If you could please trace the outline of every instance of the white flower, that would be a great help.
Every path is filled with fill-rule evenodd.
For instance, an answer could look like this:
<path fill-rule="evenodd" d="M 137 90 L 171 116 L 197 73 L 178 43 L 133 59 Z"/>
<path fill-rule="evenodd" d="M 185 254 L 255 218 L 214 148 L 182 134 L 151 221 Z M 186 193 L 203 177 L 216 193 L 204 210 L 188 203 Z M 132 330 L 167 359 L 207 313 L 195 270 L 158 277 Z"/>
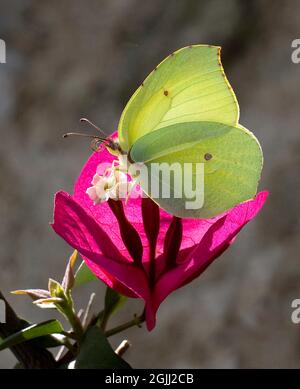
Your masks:
<path fill-rule="evenodd" d="M 92 181 L 92 186 L 88 188 L 86 192 L 95 205 L 109 200 L 110 198 L 114 200 L 124 199 L 128 198 L 132 189 L 134 185 L 134 181 L 129 181 L 128 175 L 119 169 L 119 165 L 113 163 L 111 168 L 107 169 L 102 176 L 95 174 Z"/>

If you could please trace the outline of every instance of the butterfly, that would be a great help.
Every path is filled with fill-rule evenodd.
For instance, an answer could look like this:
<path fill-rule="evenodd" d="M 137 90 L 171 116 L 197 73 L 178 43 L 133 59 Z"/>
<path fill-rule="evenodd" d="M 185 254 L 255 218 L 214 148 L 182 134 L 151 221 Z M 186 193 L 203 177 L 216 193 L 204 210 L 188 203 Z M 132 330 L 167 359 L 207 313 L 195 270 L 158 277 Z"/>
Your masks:
<path fill-rule="evenodd" d="M 263 164 L 263 156 L 261 147 L 254 134 L 239 124 L 239 108 L 236 96 L 226 77 L 221 61 L 221 47 L 206 45 L 192 45 L 181 49 L 169 55 L 151 72 L 132 96 L 123 110 L 118 127 L 118 141 L 109 140 L 107 146 L 114 153 L 126 155 L 132 164 L 136 163 L 145 165 L 149 174 L 140 177 L 140 185 L 146 194 L 168 213 L 185 218 L 211 218 L 255 196 Z M 200 190 L 196 184 L 202 182 L 203 201 L 199 207 L 192 206 L 191 195 L 197 196 Z M 165 196 L 162 190 L 157 191 L 157 185 L 161 187 L 166 186 L 169 190 L 169 196 Z M 164 176 L 161 166 L 171 166 L 171 173 Z M 187 194 L 183 186 L 188 177 L 190 189 Z M 176 173 L 180 170 L 182 174 L 182 180 L 176 179 Z M 186 166 L 190 166 L 190 171 L 185 170 Z M 153 180 L 157 184 L 153 190 Z M 197 170 L 198 165 L 203 168 Z"/>

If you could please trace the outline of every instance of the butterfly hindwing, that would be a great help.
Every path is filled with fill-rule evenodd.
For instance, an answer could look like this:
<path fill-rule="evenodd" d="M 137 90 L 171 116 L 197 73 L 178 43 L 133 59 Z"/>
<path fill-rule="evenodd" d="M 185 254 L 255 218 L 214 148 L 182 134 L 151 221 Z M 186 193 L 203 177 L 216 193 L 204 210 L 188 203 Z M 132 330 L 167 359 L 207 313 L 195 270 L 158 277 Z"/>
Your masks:
<path fill-rule="evenodd" d="M 149 196 L 168 212 L 179 217 L 202 218 L 209 218 L 221 213 L 237 204 L 252 198 L 256 193 L 262 167 L 262 153 L 259 143 L 251 132 L 241 127 L 212 122 L 190 122 L 175 124 L 153 131 L 138 139 L 132 147 L 130 153 L 130 157 L 134 162 L 143 163 L 147 168 L 148 173 L 147 178 L 141 178 L 141 186 Z M 185 195 L 185 180 L 188 174 L 192 174 L 192 181 L 190 189 L 196 190 L 198 196 L 203 192 L 203 205 L 197 209 L 187 209 L 186 203 L 194 200 Z M 169 186 L 170 198 L 162 196 L 162 184 Z M 172 174 L 163 176 L 158 166 L 169 167 Z M 159 196 L 151 188 L 152 182 L 159 183 L 160 189 Z M 178 180 L 178 173 L 182 173 L 182 181 Z M 181 191 L 182 197 L 176 198 Z M 188 172 L 188 168 L 192 168 L 192 173 Z M 205 186 L 200 188 L 199 184 Z M 181 189 L 177 185 L 182 185 Z"/>

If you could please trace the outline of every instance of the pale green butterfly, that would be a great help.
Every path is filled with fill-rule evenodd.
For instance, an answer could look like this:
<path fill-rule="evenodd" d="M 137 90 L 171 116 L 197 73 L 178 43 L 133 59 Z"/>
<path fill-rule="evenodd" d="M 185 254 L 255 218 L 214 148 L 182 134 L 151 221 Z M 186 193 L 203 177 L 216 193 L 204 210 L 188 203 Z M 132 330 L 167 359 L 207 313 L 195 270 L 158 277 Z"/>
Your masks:
<path fill-rule="evenodd" d="M 153 172 L 152 165 L 166 163 L 170 165 L 176 162 L 179 167 L 189 163 L 204 163 L 204 202 L 199 209 L 187 209 L 186 204 L 189 199 L 184 193 L 179 199 L 174 196 L 176 181 L 169 182 L 173 192 L 171 198 L 165 198 L 160 194 L 154 197 L 147 179 L 141 178 L 140 184 L 147 194 L 161 207 L 171 214 L 179 217 L 208 218 L 215 216 L 255 196 L 261 172 L 263 161 L 262 151 L 258 141 L 250 131 L 239 125 L 239 106 L 234 93 L 225 75 L 220 58 L 221 47 L 202 45 L 193 45 L 179 50 L 170 55 L 155 68 L 136 91 L 127 104 L 121 116 L 118 128 L 118 143 L 108 145 L 109 149 L 128 155 L 130 161 L 146 164 L 148 170 Z M 192 186 L 196 183 L 197 174 L 192 174 Z M 163 179 L 159 173 L 155 179 L 161 184 Z"/>

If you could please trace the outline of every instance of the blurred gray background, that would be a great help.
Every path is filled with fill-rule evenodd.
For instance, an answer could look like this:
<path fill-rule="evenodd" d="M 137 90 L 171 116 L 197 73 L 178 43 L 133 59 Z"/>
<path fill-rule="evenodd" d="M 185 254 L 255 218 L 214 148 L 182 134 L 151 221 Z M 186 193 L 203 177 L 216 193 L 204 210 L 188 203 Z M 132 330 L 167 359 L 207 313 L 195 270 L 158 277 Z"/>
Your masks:
<path fill-rule="evenodd" d="M 169 297 L 160 308 L 157 327 L 150 334 L 144 329 L 134 328 L 123 334 L 134 344 L 125 357 L 134 367 L 247 368 L 300 368 L 300 326 L 291 322 L 291 300 L 300 297 L 300 278 L 299 199 L 300 189 L 299 158 L 300 139 L 299 118 L 299 96 L 300 66 L 291 62 L 291 41 L 300 37 L 300 2 L 296 0 L 177 0 L 102 0 L 76 1 L 0 0 L 0 37 L 7 43 L 7 64 L 0 64 L 0 266 L 0 288 L 20 314 L 33 321 L 52 316 L 34 307 L 27 298 L 9 295 L 9 291 L 18 288 L 45 287 L 49 276 L 60 280 L 71 250 L 49 227 L 53 209 L 53 194 L 60 189 L 71 191 L 75 179 L 90 152 L 88 142 L 78 139 L 63 141 L 60 136 L 68 130 L 79 128 L 78 118 L 86 116 L 109 132 L 115 131 L 124 104 L 141 82 L 160 60 L 176 49 L 192 43 L 222 44 L 223 64 L 241 105 L 241 123 L 253 131 L 262 143 L 266 160 L 260 189 L 268 189 L 271 195 L 262 212 L 240 235 L 235 244 L 198 279 Z M 75 293 L 79 308 L 87 303 L 89 290 L 97 288 L 96 308 L 101 309 L 104 287 L 100 282 L 92 287 L 85 287 Z M 116 324 L 141 310 L 141 303 L 130 301 L 112 324 Z M 8 351 L 0 353 L 0 368 L 13 366 L 14 358 Z M 114 345 L 123 340 L 121 336 L 112 339 Z"/>

